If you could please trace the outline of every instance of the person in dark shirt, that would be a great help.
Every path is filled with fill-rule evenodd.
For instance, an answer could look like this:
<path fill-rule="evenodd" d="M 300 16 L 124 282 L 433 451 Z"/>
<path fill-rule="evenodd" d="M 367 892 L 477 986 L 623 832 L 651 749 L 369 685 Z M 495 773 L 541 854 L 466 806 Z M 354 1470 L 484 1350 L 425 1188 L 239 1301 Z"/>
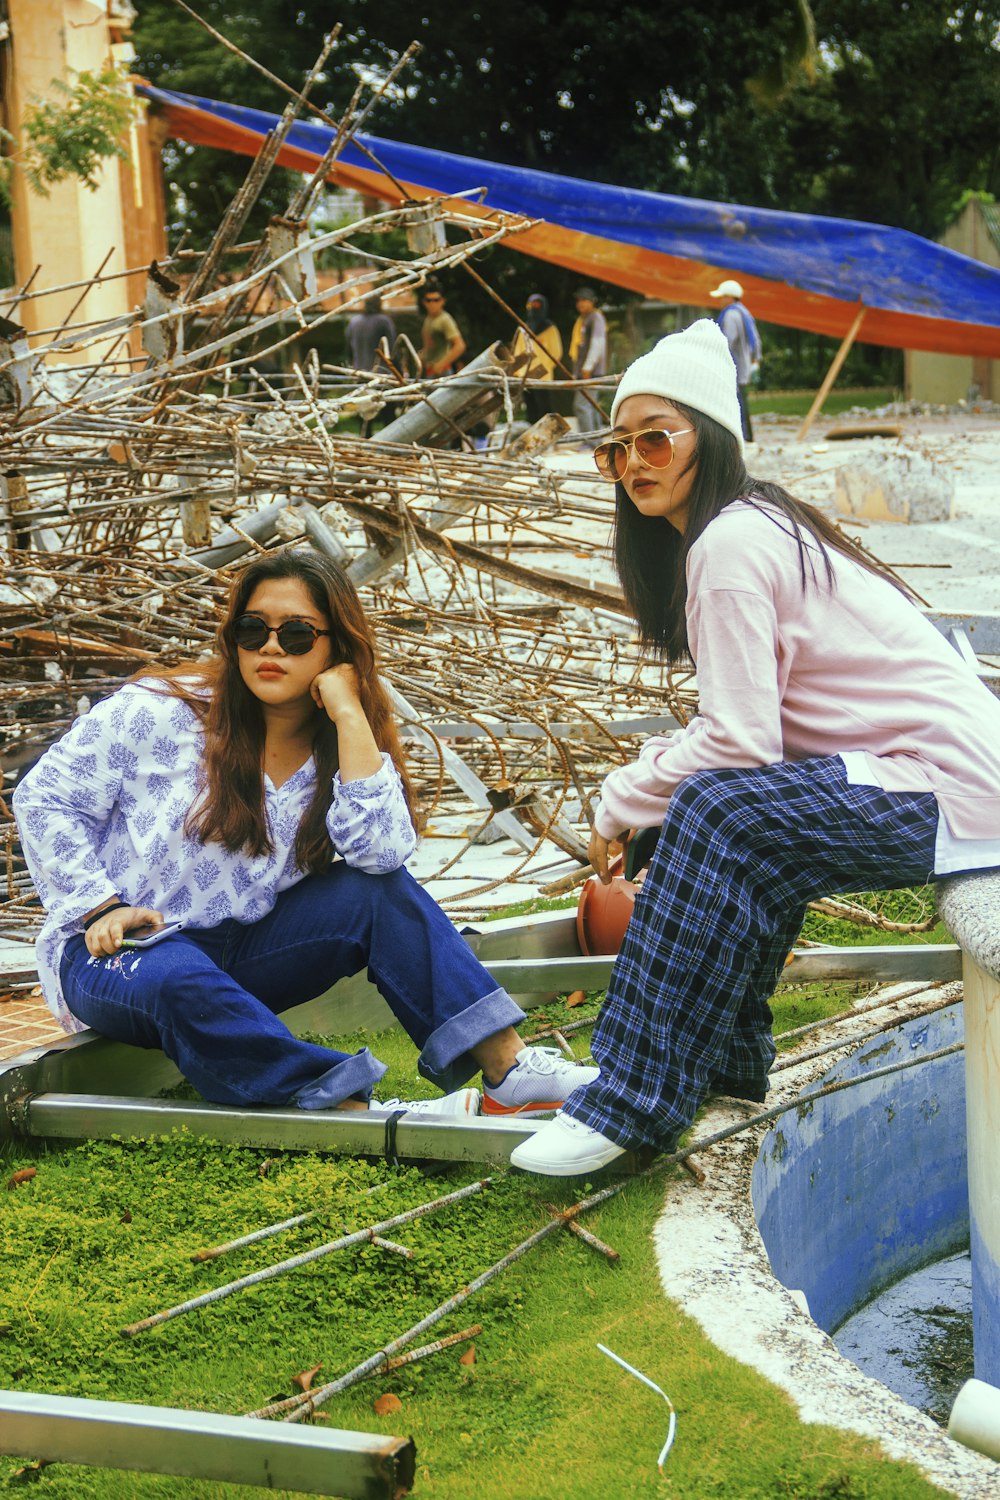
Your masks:
<path fill-rule="evenodd" d="M 354 369 L 368 371 L 375 369 L 377 364 L 376 353 L 381 339 L 386 339 L 390 351 L 396 339 L 396 330 L 392 319 L 382 311 L 381 296 L 374 294 L 365 299 L 362 312 L 354 314 L 348 322 L 347 335 L 350 364 Z"/>

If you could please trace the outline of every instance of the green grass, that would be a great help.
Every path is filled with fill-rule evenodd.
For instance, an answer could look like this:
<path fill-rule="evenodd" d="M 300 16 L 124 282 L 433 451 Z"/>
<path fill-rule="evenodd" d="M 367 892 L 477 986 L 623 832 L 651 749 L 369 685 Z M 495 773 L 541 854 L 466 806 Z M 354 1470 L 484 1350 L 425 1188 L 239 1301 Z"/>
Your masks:
<path fill-rule="evenodd" d="M 854 407 L 877 408 L 899 399 L 900 393 L 891 387 L 876 387 L 867 389 L 839 391 L 834 389 L 825 400 L 818 417 L 818 421 L 835 416 Z M 805 416 L 811 407 L 816 392 L 757 391 L 750 394 L 749 401 L 751 414 L 772 413 L 783 416 Z"/>
<path fill-rule="evenodd" d="M 149 1313 L 475 1179 L 478 1168 L 392 1169 L 383 1163 L 222 1147 L 177 1135 L 167 1140 L 59 1145 L 6 1143 L 0 1155 L 3 1180 L 18 1167 L 36 1165 L 35 1179 L 0 1196 L 0 1387 L 239 1414 L 293 1389 L 292 1376 L 323 1361 L 319 1381 L 334 1378 L 422 1317 L 547 1221 L 549 1203 L 565 1207 L 591 1186 L 500 1173 L 488 1193 L 392 1233 L 416 1252 L 412 1263 L 372 1247 L 346 1251 L 126 1341 L 118 1329 Z M 415 1495 L 431 1500 L 564 1500 L 624 1500 L 658 1493 L 685 1500 L 924 1500 L 943 1494 L 911 1467 L 885 1459 L 874 1442 L 798 1421 L 790 1402 L 761 1376 L 716 1350 L 682 1309 L 660 1293 L 651 1232 L 662 1206 L 664 1177 L 631 1181 L 620 1195 L 586 1217 L 586 1226 L 621 1252 L 615 1268 L 567 1233 L 553 1235 L 443 1324 L 438 1334 L 481 1322 L 475 1366 L 460 1365 L 462 1346 L 333 1398 L 316 1424 L 414 1436 L 418 1453 Z M 53 1500 L 248 1500 L 262 1492 L 247 1487 L 66 1465 L 31 1472 L 35 1494 Z M 776 1033 L 847 1008 L 862 986 L 783 986 L 774 1000 Z M 385 1091 L 411 1097 L 434 1093 L 416 1071 L 415 1050 L 401 1032 L 336 1037 L 343 1049 L 367 1044 L 390 1065 Z M 321 1220 L 213 1263 L 192 1266 L 191 1253 L 312 1208 L 323 1209 Z M 669 1392 L 678 1413 L 677 1441 L 662 1482 L 654 1466 L 667 1423 L 662 1401 L 598 1352 L 604 1342 Z M 595 1015 L 602 996 L 591 993 L 579 1008 L 557 1000 L 531 1012 L 524 1033 Z M 825 940 L 857 941 L 858 928 L 814 917 Z M 15 1491 L 29 1481 L 15 1476 L 23 1460 L 0 1458 L 0 1487 Z M 371 1404 L 385 1390 L 399 1395 L 403 1410 L 380 1419 Z M 590 1045 L 588 1029 L 570 1038 L 581 1059 Z"/>
<path fill-rule="evenodd" d="M 370 1247 L 340 1254 L 126 1341 L 119 1328 L 153 1311 L 474 1179 L 475 1168 L 423 1172 L 303 1154 L 278 1155 L 261 1176 L 265 1152 L 170 1140 L 5 1149 L 3 1172 L 33 1163 L 36 1179 L 0 1198 L 4 1274 L 0 1300 L 0 1386 L 237 1414 L 294 1389 L 290 1377 L 323 1361 L 320 1379 L 333 1378 L 426 1314 L 547 1220 L 547 1204 L 568 1205 L 590 1187 L 502 1174 L 488 1194 L 392 1233 L 417 1252 L 411 1263 Z M 663 1402 L 598 1352 L 604 1342 L 668 1391 L 678 1411 L 678 1438 L 666 1471 L 672 1500 L 821 1500 L 927 1500 L 941 1493 L 909 1466 L 884 1460 L 876 1445 L 838 1431 L 799 1423 L 787 1398 L 754 1372 L 714 1349 L 683 1310 L 660 1295 L 651 1232 L 663 1201 L 663 1179 L 637 1180 L 585 1222 L 623 1257 L 614 1268 L 565 1233 L 549 1239 L 443 1324 L 440 1333 L 482 1322 L 474 1367 L 460 1366 L 461 1347 L 343 1394 L 325 1407 L 329 1426 L 414 1436 L 418 1454 L 416 1494 L 431 1500 L 465 1500 L 479 1490 L 497 1500 L 627 1500 L 659 1491 L 654 1459 L 666 1429 Z M 249 1487 L 54 1464 L 33 1475 L 36 1494 L 54 1500 L 251 1500 Z M 191 1252 L 318 1206 L 323 1220 L 205 1266 L 192 1266 Z M 390 1065 L 392 1087 L 405 1095 L 431 1092 L 416 1075 L 413 1048 L 396 1032 L 337 1039 L 341 1045 L 370 1044 Z M 781 1020 L 843 1006 L 843 986 L 835 996 L 797 995 Z M 531 1015 L 529 1027 L 581 1014 L 557 1002 Z M 403 1411 L 380 1419 L 371 1404 L 385 1390 L 400 1396 Z M 16 1489 L 20 1460 L 0 1458 L 0 1485 Z M 362 1189 L 385 1183 L 371 1199 Z"/>
<path fill-rule="evenodd" d="M 579 892 L 575 891 L 563 896 L 530 898 L 498 908 L 484 915 L 482 920 L 486 922 L 498 920 L 506 920 L 517 916 L 534 915 L 560 910 L 575 909 L 577 905 Z"/>
<path fill-rule="evenodd" d="M 569 1204 L 587 1187 L 503 1177 L 488 1194 L 393 1233 L 417 1252 L 408 1263 L 374 1248 L 345 1252 L 125 1342 L 117 1331 L 124 1324 L 226 1280 L 475 1177 L 472 1169 L 431 1175 L 304 1155 L 284 1155 L 260 1176 L 261 1153 L 176 1139 L 144 1143 L 111 1142 L 7 1154 L 6 1168 L 35 1163 L 39 1175 L 0 1202 L 5 1272 L 0 1310 L 0 1384 L 13 1388 L 238 1413 L 292 1389 L 291 1376 L 322 1361 L 325 1379 L 345 1370 L 435 1306 L 547 1220 L 547 1203 Z M 853 1497 L 862 1500 L 925 1500 L 939 1493 L 911 1468 L 881 1459 L 875 1445 L 830 1429 L 797 1423 L 789 1401 L 755 1373 L 715 1350 L 681 1309 L 658 1294 L 651 1230 L 662 1203 L 662 1182 L 637 1180 L 586 1223 L 623 1255 L 616 1269 L 567 1234 L 553 1236 L 450 1319 L 445 1331 L 482 1321 L 474 1367 L 459 1365 L 460 1348 L 343 1394 L 326 1408 L 331 1426 L 414 1436 L 418 1453 L 417 1494 L 432 1500 L 466 1500 L 478 1490 L 499 1500 L 624 1500 L 656 1490 L 655 1456 L 666 1429 L 663 1403 L 597 1352 L 602 1341 L 665 1388 L 678 1410 L 678 1440 L 668 1465 L 669 1493 L 676 1500 Z M 245 1487 L 54 1464 L 37 1475 L 34 1493 L 55 1500 L 142 1500 L 156 1496 L 230 1500 L 258 1493 Z M 206 1266 L 191 1266 L 192 1251 L 321 1204 L 325 1221 Z M 371 1402 L 388 1389 L 400 1396 L 403 1411 L 379 1419 Z M 403 1071 L 398 1036 L 369 1039 Z M 3 1459 L 0 1480 L 10 1486 L 19 1461 Z M 381 1180 L 390 1184 L 368 1201 L 359 1190 Z"/>
<path fill-rule="evenodd" d="M 926 932 L 901 933 L 865 926 L 810 910 L 803 925 L 802 936 L 813 941 L 841 945 L 857 946 L 888 945 L 903 943 L 932 944 L 952 943 L 953 939 L 942 923 L 937 922 Z M 844 899 L 877 911 L 887 920 L 902 923 L 921 923 L 935 913 L 935 893 L 932 886 L 878 893 L 861 893 Z"/>

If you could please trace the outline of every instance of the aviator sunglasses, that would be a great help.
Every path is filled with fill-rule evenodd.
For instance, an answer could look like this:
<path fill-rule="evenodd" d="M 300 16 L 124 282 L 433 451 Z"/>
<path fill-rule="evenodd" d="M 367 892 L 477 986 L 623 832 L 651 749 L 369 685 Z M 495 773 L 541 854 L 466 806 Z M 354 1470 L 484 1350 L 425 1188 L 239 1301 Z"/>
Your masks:
<path fill-rule="evenodd" d="M 279 627 L 270 627 L 260 616 L 245 614 L 237 618 L 233 626 L 233 635 L 238 647 L 250 651 L 260 650 L 274 633 L 279 646 L 284 653 L 294 656 L 306 654 L 313 648 L 318 637 L 331 635 L 331 631 L 318 629 L 306 621 L 292 619 L 284 622 Z"/>
<path fill-rule="evenodd" d="M 652 468 L 664 469 L 670 466 L 674 456 L 673 442 L 678 437 L 690 433 L 694 429 L 684 429 L 674 432 L 659 428 L 645 430 L 599 444 L 594 450 L 594 461 L 601 477 L 611 482 L 617 482 L 623 479 L 628 467 L 630 447 L 634 447 L 640 459 Z"/>

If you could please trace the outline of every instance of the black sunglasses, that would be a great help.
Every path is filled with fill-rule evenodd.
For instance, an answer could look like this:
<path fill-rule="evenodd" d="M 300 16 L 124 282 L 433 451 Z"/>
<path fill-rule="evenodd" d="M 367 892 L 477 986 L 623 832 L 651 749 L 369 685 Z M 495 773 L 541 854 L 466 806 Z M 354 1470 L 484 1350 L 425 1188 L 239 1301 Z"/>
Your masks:
<path fill-rule="evenodd" d="M 238 647 L 250 651 L 260 650 L 274 633 L 281 651 L 294 656 L 307 654 L 314 646 L 318 637 L 331 635 L 330 631 L 317 628 L 305 621 L 292 619 L 284 622 L 279 627 L 270 627 L 260 616 L 245 614 L 237 618 L 233 626 L 233 635 Z"/>

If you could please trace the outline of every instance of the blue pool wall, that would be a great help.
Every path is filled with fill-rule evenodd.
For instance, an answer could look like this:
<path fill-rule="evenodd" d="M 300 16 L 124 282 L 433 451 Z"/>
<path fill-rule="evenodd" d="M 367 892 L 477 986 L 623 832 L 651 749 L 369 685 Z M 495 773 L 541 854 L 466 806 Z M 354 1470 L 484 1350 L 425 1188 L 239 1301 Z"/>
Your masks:
<path fill-rule="evenodd" d="M 785 1286 L 804 1291 L 813 1320 L 828 1333 L 887 1286 L 933 1260 L 966 1249 L 970 1234 L 967 1171 L 964 1062 L 960 1052 L 886 1077 L 874 1079 L 799 1107 L 776 1120 L 762 1143 L 752 1174 L 752 1196 L 757 1221 L 775 1274 Z M 963 1041 L 963 1009 L 961 1003 L 906 1023 L 842 1059 L 808 1089 L 851 1078 Z"/>

